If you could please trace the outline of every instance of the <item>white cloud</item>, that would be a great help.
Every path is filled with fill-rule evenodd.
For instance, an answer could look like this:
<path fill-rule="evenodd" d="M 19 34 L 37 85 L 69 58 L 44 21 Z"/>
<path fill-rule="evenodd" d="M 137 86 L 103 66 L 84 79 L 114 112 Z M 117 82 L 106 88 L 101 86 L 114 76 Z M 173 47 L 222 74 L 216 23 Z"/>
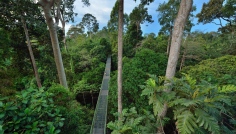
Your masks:
<path fill-rule="evenodd" d="M 66 23 L 65 26 L 65 33 L 66 35 L 69 29 L 72 24 Z"/>
<path fill-rule="evenodd" d="M 100 30 L 101 29 L 107 25 L 108 20 L 110 19 L 110 15 L 111 11 L 115 4 L 116 0 L 89 0 L 91 4 L 89 7 L 82 5 L 84 4 L 80 1 L 82 0 L 76 0 L 75 3 L 75 7 L 74 12 L 79 14 L 75 17 L 75 21 L 74 24 L 78 24 L 81 21 L 84 14 L 89 13 L 96 17 L 97 21 L 98 20 Z M 150 16 L 151 14 L 154 21 L 154 23 L 150 24 L 151 23 L 146 23 L 142 25 L 141 26 L 144 34 L 147 33 L 153 32 L 156 34 L 157 34 L 161 26 L 159 24 L 157 20 L 158 12 L 156 12 L 156 10 L 158 7 L 160 3 L 162 3 L 168 0 L 156 0 L 148 6 L 147 5 Z M 134 7 L 138 5 L 141 2 L 138 0 L 136 2 L 133 0 L 124 0 L 124 12 L 128 14 L 130 14 Z M 203 1 L 195 3 L 199 10 L 201 7 L 203 2 L 206 2 L 210 0 L 203 0 Z M 72 24 L 70 21 L 70 24 L 68 24 L 66 25 L 66 29 L 67 31 Z"/>
<path fill-rule="evenodd" d="M 104 1 L 96 0 L 90 0 L 91 5 L 87 7 L 86 5 L 85 7 L 81 1 L 82 0 L 76 0 L 75 3 L 75 7 L 74 12 L 79 14 L 77 15 L 79 16 L 75 17 L 75 22 L 76 24 L 80 22 L 81 22 L 82 18 L 85 15 L 83 14 L 89 13 L 96 17 L 96 18 L 98 21 L 100 29 L 105 26 L 106 26 L 109 19 L 110 19 L 110 15 L 111 11 L 115 4 L 116 0 L 108 0 Z M 139 4 L 139 2 L 134 2 L 134 0 L 127 0 L 129 1 L 125 1 L 124 8 L 124 12 L 129 14 L 133 9 L 133 8 Z"/>
<path fill-rule="evenodd" d="M 91 5 L 87 7 L 88 6 L 84 6 L 82 2 L 80 1 L 82 0 L 76 0 L 75 3 L 75 7 L 74 12 L 78 13 L 77 19 L 75 20 L 79 21 L 76 23 L 79 23 L 84 15 L 84 14 L 89 13 L 96 17 L 96 20 L 97 18 L 99 24 L 103 24 L 107 23 L 110 13 L 115 2 L 115 0 L 107 1 L 94 0 L 90 0 Z"/>

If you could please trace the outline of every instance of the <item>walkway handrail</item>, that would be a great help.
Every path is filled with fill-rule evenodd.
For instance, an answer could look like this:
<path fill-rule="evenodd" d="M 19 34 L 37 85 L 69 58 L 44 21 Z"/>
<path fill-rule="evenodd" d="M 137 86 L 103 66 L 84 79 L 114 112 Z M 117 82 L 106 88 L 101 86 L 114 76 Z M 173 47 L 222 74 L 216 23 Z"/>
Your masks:
<path fill-rule="evenodd" d="M 92 124 L 90 131 L 90 134 L 106 134 L 106 129 L 107 113 L 108 95 L 109 82 L 110 78 L 111 60 L 111 56 L 109 55 L 106 62 L 106 65 L 103 77 L 102 84 L 100 89 L 99 96 L 97 102 L 96 108 L 94 114 L 94 116 Z"/>

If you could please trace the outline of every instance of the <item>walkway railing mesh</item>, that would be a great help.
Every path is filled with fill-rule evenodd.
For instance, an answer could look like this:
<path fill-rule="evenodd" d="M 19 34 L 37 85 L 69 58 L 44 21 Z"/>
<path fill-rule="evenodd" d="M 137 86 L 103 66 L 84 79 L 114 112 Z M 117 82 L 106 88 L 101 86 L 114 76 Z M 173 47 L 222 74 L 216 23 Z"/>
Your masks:
<path fill-rule="evenodd" d="M 106 63 L 105 71 L 104 72 L 102 84 L 101 86 L 99 95 L 95 111 L 92 125 L 90 130 L 90 134 L 105 134 L 106 132 L 107 109 L 108 99 L 108 92 L 110 76 L 111 62 L 111 56 L 108 56 Z"/>

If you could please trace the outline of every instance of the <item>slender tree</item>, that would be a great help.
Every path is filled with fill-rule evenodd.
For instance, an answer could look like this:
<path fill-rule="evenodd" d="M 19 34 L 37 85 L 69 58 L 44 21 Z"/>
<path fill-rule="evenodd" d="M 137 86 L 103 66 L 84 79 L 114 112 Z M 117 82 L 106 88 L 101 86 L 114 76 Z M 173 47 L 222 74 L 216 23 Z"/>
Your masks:
<path fill-rule="evenodd" d="M 166 3 L 167 2 L 164 2 L 158 6 L 157 13 L 158 11 L 158 20 L 161 26 L 162 26 L 159 32 L 159 34 L 164 34 L 169 36 L 167 50 L 167 55 L 169 55 L 170 47 L 171 43 L 171 39 L 173 30 L 174 23 L 179 9 L 181 0 L 170 0 Z M 193 18 L 193 11 L 197 10 L 196 9 L 196 8 L 194 5 L 189 16 L 187 20 L 187 22 L 185 28 L 185 32 L 189 32 L 194 24 L 191 22 L 191 18 Z"/>
<path fill-rule="evenodd" d="M 119 119 L 120 120 L 122 119 L 121 115 L 122 111 L 122 62 L 123 46 L 123 9 L 124 5 L 123 0 L 119 0 L 119 13 L 118 30 L 118 76 L 117 80 L 118 90 L 118 113 L 120 114 Z"/>
<path fill-rule="evenodd" d="M 27 26 L 30 27 L 31 27 L 30 23 L 26 24 L 26 19 L 27 21 L 27 22 L 31 22 L 35 24 L 36 25 L 40 25 L 38 19 L 41 19 L 42 17 L 41 13 L 40 15 L 40 11 L 37 7 L 32 1 L 33 0 L 20 0 L 22 1 L 16 0 L 10 0 L 6 1 L 1 1 L 0 4 L 1 9 L 0 10 L 1 16 L 2 16 L 0 20 L 1 22 L 0 26 L 9 30 L 12 29 L 13 31 L 14 27 L 22 26 L 24 30 L 26 39 L 31 61 L 34 72 L 34 73 L 38 87 L 40 88 L 42 87 L 41 82 L 38 71 L 34 56 L 30 41 L 30 38 Z"/>
<path fill-rule="evenodd" d="M 191 10 L 193 1 L 191 0 L 182 0 L 180 4 L 180 8 L 176 19 L 175 21 L 173 34 L 172 35 L 172 39 L 171 43 L 170 54 L 168 59 L 168 63 L 166 73 L 166 77 L 167 79 L 171 79 L 174 77 L 176 70 L 177 63 L 179 55 L 182 38 L 183 33 L 185 25 Z"/>
<path fill-rule="evenodd" d="M 55 21 L 58 27 L 60 21 L 62 26 L 63 36 L 63 41 L 66 51 L 67 49 L 67 48 L 65 36 L 65 24 L 70 21 L 74 22 L 74 17 L 72 16 L 78 16 L 76 15 L 78 14 L 73 12 L 74 6 L 74 4 L 75 0 L 55 0 L 55 4 L 54 4 L 52 12 L 55 17 Z M 85 4 L 84 5 L 88 6 L 90 5 L 89 0 L 83 0 L 81 1 Z"/>
<path fill-rule="evenodd" d="M 97 21 L 96 17 L 95 17 L 91 14 L 88 13 L 84 15 L 82 19 L 82 22 L 78 25 L 81 25 L 87 29 L 88 36 L 91 38 L 91 34 L 94 33 L 96 33 L 98 31 L 99 27 L 99 23 Z"/>
<path fill-rule="evenodd" d="M 32 64 L 34 72 L 38 87 L 40 88 L 42 87 L 41 82 L 38 71 L 34 56 L 32 49 L 30 40 L 27 27 L 26 28 L 26 23 L 23 17 L 21 17 L 21 20 L 24 30 L 27 42 L 28 49 L 29 51 Z"/>
<path fill-rule="evenodd" d="M 137 29 L 137 31 L 141 29 L 140 25 L 144 23 L 144 22 L 153 23 L 154 21 L 152 20 L 152 16 L 148 14 L 148 8 L 145 8 L 144 5 L 140 4 L 139 6 L 135 7 L 132 11 L 129 16 L 130 18 L 130 23 L 132 23 L 136 25 Z"/>
<path fill-rule="evenodd" d="M 182 38 L 183 33 L 186 22 L 192 8 L 193 0 L 181 0 L 179 11 L 174 23 L 174 29 L 173 31 L 171 44 L 169 57 L 168 58 L 168 62 L 167 66 L 166 73 L 165 77 L 168 79 L 172 79 L 175 75 L 177 63 L 179 57 L 180 49 Z M 158 118 L 161 119 L 166 116 L 168 105 L 166 101 L 163 106 L 163 108 L 162 112 L 158 113 Z M 158 133 L 162 134 L 163 133 L 164 133 L 162 126 L 161 126 L 159 127 L 158 128 Z M 170 92 L 172 90 L 170 89 L 166 89 L 166 92 Z M 166 82 L 166 85 L 170 85 L 172 83 Z"/>
<path fill-rule="evenodd" d="M 55 2 L 57 1 L 53 0 L 49 0 L 51 1 L 45 0 L 40 0 L 38 3 L 43 9 L 46 20 L 47 25 L 49 29 L 51 40 L 54 56 L 55 61 L 57 70 L 60 83 L 62 85 L 66 88 L 68 88 L 67 82 L 66 80 L 66 76 L 63 63 L 60 49 L 59 44 L 57 33 L 57 25 L 54 21 L 53 19 L 55 16 L 54 17 L 51 10 L 52 8 L 56 3 Z"/>
<path fill-rule="evenodd" d="M 111 13 L 110 14 L 110 19 L 107 24 L 107 29 L 108 27 L 109 32 L 115 32 L 113 31 L 117 32 L 118 30 L 118 17 L 119 11 L 118 13 L 119 9 L 119 1 L 117 0 L 113 8 L 112 9 Z M 124 18 L 123 27 L 125 30 L 126 28 L 127 27 L 129 22 L 129 18 L 128 14 L 124 13 L 123 20 Z"/>
<path fill-rule="evenodd" d="M 61 19 L 66 16 L 66 12 L 64 11 L 66 7 L 62 2 L 62 0 L 39 0 L 38 3 L 42 8 L 43 10 L 47 25 L 49 29 L 51 40 L 52 45 L 53 49 L 54 57 L 57 69 L 59 80 L 61 85 L 62 85 L 66 88 L 68 88 L 65 72 L 60 49 L 59 44 L 57 33 L 57 29 L 59 21 L 60 19 L 62 22 L 69 21 L 68 19 Z M 82 0 L 82 1 L 85 5 L 89 5 L 89 0 Z M 75 1 L 73 0 L 67 0 L 67 2 L 63 1 L 65 3 L 71 2 L 73 3 Z M 68 17 L 69 15 L 69 18 L 73 18 L 72 16 L 67 14 Z M 73 9 L 73 7 L 71 6 L 70 5 L 69 9 Z M 60 6 L 63 4 L 64 6 Z M 72 5 L 74 5 L 73 4 L 69 4 Z"/>
<path fill-rule="evenodd" d="M 83 25 L 82 26 L 80 22 L 79 24 L 75 25 L 72 25 L 69 29 L 67 33 L 67 36 L 69 36 L 69 38 L 75 38 L 79 35 L 82 35 L 83 34 L 85 29 Z"/>

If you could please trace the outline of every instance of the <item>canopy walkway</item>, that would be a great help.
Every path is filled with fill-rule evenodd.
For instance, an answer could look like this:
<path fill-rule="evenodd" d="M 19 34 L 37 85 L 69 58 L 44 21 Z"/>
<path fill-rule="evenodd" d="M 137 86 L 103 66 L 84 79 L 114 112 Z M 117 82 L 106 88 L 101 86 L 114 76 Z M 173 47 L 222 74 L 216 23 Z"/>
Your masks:
<path fill-rule="evenodd" d="M 93 119 L 93 122 L 90 130 L 90 134 L 105 134 L 106 132 L 106 123 L 107 117 L 106 119 L 107 114 L 108 96 L 108 92 L 110 76 L 111 60 L 111 56 L 108 56 L 106 63 L 105 71 L 104 72 L 102 84 L 101 86 L 99 95 L 95 111 Z"/>

